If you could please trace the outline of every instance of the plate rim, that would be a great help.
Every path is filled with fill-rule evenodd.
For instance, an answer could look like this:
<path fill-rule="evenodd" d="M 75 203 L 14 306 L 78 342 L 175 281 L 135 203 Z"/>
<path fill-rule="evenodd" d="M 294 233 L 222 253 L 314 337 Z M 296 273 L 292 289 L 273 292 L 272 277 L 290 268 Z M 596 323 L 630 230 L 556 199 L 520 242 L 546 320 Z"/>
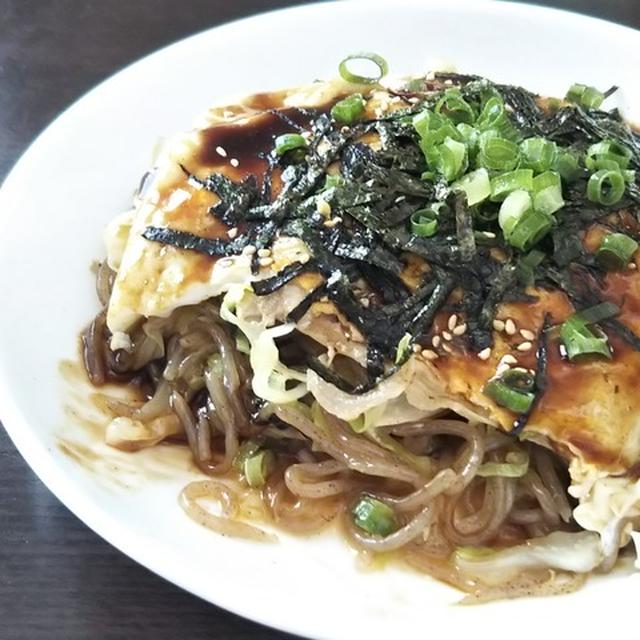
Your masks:
<path fill-rule="evenodd" d="M 243 605 L 220 594 L 215 601 L 190 584 L 187 576 L 156 560 L 138 537 L 127 530 L 126 523 L 91 503 L 50 454 L 50 450 L 30 427 L 30 421 L 15 401 L 6 381 L 10 373 L 5 363 L 0 360 L 0 403 L 1 423 L 15 446 L 32 471 L 66 508 L 85 525 L 117 550 L 160 577 L 203 600 L 250 621 L 291 634 L 308 636 L 309 628 L 302 628 L 283 619 L 254 614 L 248 605 Z M 0 186 L 0 211 L 5 201 L 10 201 L 14 183 L 36 154 L 43 141 L 59 124 L 73 117 L 75 112 L 84 102 L 103 90 L 117 77 L 134 72 L 150 58 L 163 55 L 195 39 L 213 37 L 221 32 L 243 29 L 270 16 L 286 13 L 331 12 L 345 5 L 366 4 L 370 7 L 391 9 L 386 0 L 333 0 L 328 2 L 306 3 L 272 10 L 228 21 L 214 27 L 203 29 L 158 48 L 121 67 L 83 93 L 45 125 L 12 165 Z M 619 23 L 567 10 L 525 3 L 494 0 L 431 0 L 424 2 L 417 0 L 396 0 L 392 9 L 405 6 L 430 11 L 496 11 L 524 16 L 530 13 L 545 14 L 563 21 L 578 22 L 595 29 L 614 30 L 619 36 L 640 41 L 640 31 Z"/>

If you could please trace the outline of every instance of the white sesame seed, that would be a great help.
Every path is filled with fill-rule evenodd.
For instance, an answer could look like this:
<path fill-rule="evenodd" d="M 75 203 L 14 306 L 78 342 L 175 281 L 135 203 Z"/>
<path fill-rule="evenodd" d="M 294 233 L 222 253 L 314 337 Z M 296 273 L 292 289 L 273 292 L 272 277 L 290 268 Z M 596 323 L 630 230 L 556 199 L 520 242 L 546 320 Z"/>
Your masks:
<path fill-rule="evenodd" d="M 486 231 L 484 233 L 484 237 L 489 239 L 493 239 L 496 238 L 496 234 L 494 232 Z"/>
<path fill-rule="evenodd" d="M 360 301 L 361 305 L 365 308 L 368 308 L 370 303 L 370 300 L 367 298 L 361 298 Z"/>
<path fill-rule="evenodd" d="M 450 79 L 446 79 L 443 84 L 449 86 L 453 84 L 453 81 Z"/>
<path fill-rule="evenodd" d="M 309 131 L 305 131 L 300 135 L 307 140 L 311 139 L 313 134 Z"/>
<path fill-rule="evenodd" d="M 441 336 L 439 335 L 435 335 L 432 337 L 432 341 L 431 341 L 434 348 L 437 348 L 441 343 Z"/>
<path fill-rule="evenodd" d="M 231 158 L 229 162 L 230 162 L 231 166 L 236 167 L 240 166 L 239 165 L 239 160 L 235 158 Z"/>
<path fill-rule="evenodd" d="M 517 360 L 513 355 L 509 354 L 505 354 L 501 359 L 501 362 L 511 365 L 515 365 L 518 361 Z"/>
<path fill-rule="evenodd" d="M 453 336 L 452 335 L 452 334 L 447 331 L 443 331 L 442 334 L 443 338 L 448 341 L 451 341 Z"/>
<path fill-rule="evenodd" d="M 635 270 L 637 267 L 636 263 L 632 262 L 628 264 L 628 268 L 632 270 Z"/>
<path fill-rule="evenodd" d="M 228 233 L 228 237 L 231 239 L 233 239 L 237 236 L 238 232 L 238 228 L 236 227 L 232 227 L 234 228 L 229 229 L 227 233 Z"/>
<path fill-rule="evenodd" d="M 257 251 L 257 253 L 258 257 L 262 258 L 271 256 L 271 250 L 267 248 L 262 248 Z"/>
<path fill-rule="evenodd" d="M 344 134 L 349 133 L 350 129 L 347 125 L 341 127 L 340 132 Z"/>
<path fill-rule="evenodd" d="M 468 324 L 464 323 L 457 326 L 453 329 L 453 334 L 457 336 L 461 336 L 462 335 L 466 332 L 467 328 L 467 325 Z"/>
<path fill-rule="evenodd" d="M 559 348 L 559 352 L 560 354 L 563 358 L 567 356 L 567 351 L 564 345 L 560 343 Z"/>
<path fill-rule="evenodd" d="M 516 347 L 518 351 L 525 352 L 531 350 L 532 346 L 533 346 L 531 342 L 527 341 L 520 344 Z"/>
<path fill-rule="evenodd" d="M 505 327 L 505 322 L 501 320 L 497 319 L 493 320 L 493 327 L 496 331 L 500 332 L 504 331 Z"/>
<path fill-rule="evenodd" d="M 450 345 L 446 343 L 442 343 L 442 349 L 446 352 L 448 353 L 452 353 L 452 349 Z"/>
<path fill-rule="evenodd" d="M 510 318 L 505 321 L 505 332 L 509 335 L 515 335 L 517 328 L 514 321 Z"/>
<path fill-rule="evenodd" d="M 327 220 L 323 223 L 323 226 L 330 228 L 334 227 L 341 222 L 342 222 L 342 218 L 340 216 Z"/>
<path fill-rule="evenodd" d="M 458 318 L 456 314 L 451 314 L 448 320 L 448 325 L 447 325 L 450 331 L 452 331 L 456 327 Z"/>
<path fill-rule="evenodd" d="M 536 337 L 535 333 L 527 329 L 520 329 L 520 334 L 524 339 L 529 341 L 533 341 Z"/>
<path fill-rule="evenodd" d="M 491 355 L 491 349 L 492 348 L 488 347 L 478 353 L 477 356 L 480 360 L 488 360 Z"/>
<path fill-rule="evenodd" d="M 409 99 L 408 97 L 408 102 L 412 104 L 416 104 L 420 101 L 419 98 L 415 97 L 410 97 Z"/>
<path fill-rule="evenodd" d="M 439 357 L 437 353 L 436 352 L 429 349 L 423 349 L 421 353 L 422 356 L 427 360 L 431 361 L 435 360 Z"/>
<path fill-rule="evenodd" d="M 223 147 L 219 146 L 217 146 L 216 149 L 216 153 L 221 156 L 223 157 L 227 157 L 227 153 L 225 149 Z"/>
<path fill-rule="evenodd" d="M 242 253 L 245 255 L 253 255 L 256 251 L 256 247 L 252 245 L 247 245 L 247 246 L 243 248 Z"/>
<path fill-rule="evenodd" d="M 422 350 L 422 347 L 418 344 L 414 344 L 412 347 L 412 351 L 417 354 L 418 352 L 419 354 Z"/>
<path fill-rule="evenodd" d="M 321 214 L 325 216 L 331 215 L 332 210 L 329 203 L 322 199 L 318 199 L 316 203 L 316 210 Z"/>
<path fill-rule="evenodd" d="M 274 263 L 273 258 L 269 257 L 265 257 L 263 258 L 259 258 L 258 262 L 260 266 L 265 266 L 263 267 L 269 266 Z"/>
<path fill-rule="evenodd" d="M 510 369 L 509 365 L 503 362 L 500 362 L 497 367 L 496 370 L 496 374 L 500 376 L 501 375 Z"/>

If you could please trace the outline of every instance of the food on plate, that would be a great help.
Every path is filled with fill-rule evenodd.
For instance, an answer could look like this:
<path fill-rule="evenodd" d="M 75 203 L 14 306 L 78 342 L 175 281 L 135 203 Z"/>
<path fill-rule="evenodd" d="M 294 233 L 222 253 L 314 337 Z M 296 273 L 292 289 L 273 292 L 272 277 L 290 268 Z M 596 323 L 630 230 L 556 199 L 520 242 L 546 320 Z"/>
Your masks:
<path fill-rule="evenodd" d="M 203 476 L 184 489 L 179 502 L 193 518 L 221 533 L 265 541 L 275 539 L 264 523 L 292 532 L 314 532 L 335 520 L 363 554 L 389 553 L 469 593 L 472 600 L 573 590 L 592 572 L 612 569 L 621 548 L 630 546 L 640 519 L 640 396 L 635 389 L 640 366 L 640 276 L 638 272 L 640 139 L 616 110 L 602 109 L 612 93 L 576 83 L 563 99 L 543 98 L 519 87 L 454 73 L 436 73 L 395 82 L 384 81 L 387 63 L 375 54 L 356 54 L 340 64 L 341 79 L 258 95 L 209 111 L 195 129 L 166 143 L 137 191 L 134 206 L 106 228 L 107 259 L 97 270 L 97 289 L 103 309 L 83 335 L 84 363 L 94 385 L 121 384 L 137 391 L 137 400 L 107 399 L 114 416 L 105 433 L 108 444 L 131 452 L 163 442 L 186 444 Z M 219 502 L 221 513 L 208 512 L 203 497 Z M 363 62 L 376 68 L 371 76 L 354 71 Z"/>

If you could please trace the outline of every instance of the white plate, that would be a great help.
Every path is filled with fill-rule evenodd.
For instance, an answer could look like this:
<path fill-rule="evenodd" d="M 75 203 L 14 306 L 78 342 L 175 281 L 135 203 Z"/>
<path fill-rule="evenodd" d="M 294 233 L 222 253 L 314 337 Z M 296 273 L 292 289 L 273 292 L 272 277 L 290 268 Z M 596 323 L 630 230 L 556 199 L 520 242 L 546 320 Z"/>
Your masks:
<path fill-rule="evenodd" d="M 207 31 L 162 50 L 116 74 L 68 109 L 40 136 L 16 166 L 0 192 L 0 403 L 3 422 L 24 457 L 47 485 L 75 514 L 108 541 L 153 571 L 197 595 L 248 618 L 313 638 L 364 637 L 368 640 L 432 636 L 444 630 L 457 637 L 490 638 L 509 633 L 520 640 L 547 632 L 595 639 L 615 627 L 636 626 L 638 577 L 621 576 L 592 580 L 586 588 L 571 596 L 513 601 L 469 608 L 451 606 L 459 597 L 452 590 L 416 574 L 394 568 L 368 573 L 356 569 L 352 552 L 334 536 L 303 540 L 286 539 L 277 545 L 265 546 L 221 538 L 189 521 L 176 504 L 176 493 L 190 475 L 183 457 L 174 466 L 167 448 L 136 455 L 110 453 L 86 436 L 63 405 L 70 392 L 59 374 L 58 361 L 74 356 L 77 332 L 97 310 L 89 264 L 104 254 L 100 234 L 105 223 L 129 204 L 131 191 L 150 160 L 150 152 L 159 136 L 183 129 L 210 104 L 230 95 L 294 85 L 334 74 L 339 60 L 351 51 L 375 50 L 385 56 L 396 73 L 421 72 L 436 58 L 456 64 L 457 69 L 523 85 L 545 93 L 562 95 L 571 82 L 579 81 L 603 87 L 619 84 L 626 103 L 636 108 L 628 113 L 640 120 L 640 84 L 636 79 L 640 33 L 611 24 L 567 13 L 508 3 L 371 1 L 312 5 L 267 14 Z M 67 442 L 85 442 L 74 450 L 82 465 L 59 448 L 62 432 Z M 74 394 L 82 396 L 87 390 L 76 385 Z"/>

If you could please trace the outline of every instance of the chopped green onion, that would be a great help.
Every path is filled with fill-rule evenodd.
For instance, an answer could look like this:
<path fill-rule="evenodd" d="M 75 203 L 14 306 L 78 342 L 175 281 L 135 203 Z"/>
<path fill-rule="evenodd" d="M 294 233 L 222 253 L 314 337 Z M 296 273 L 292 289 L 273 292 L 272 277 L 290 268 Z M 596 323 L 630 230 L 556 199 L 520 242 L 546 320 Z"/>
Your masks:
<path fill-rule="evenodd" d="M 597 258 L 600 264 L 608 270 L 612 270 L 625 268 L 638 248 L 638 242 L 627 235 L 620 233 L 610 233 L 603 238 L 597 253 Z"/>
<path fill-rule="evenodd" d="M 572 85 L 567 93 L 566 98 L 569 101 L 579 105 L 588 109 L 598 109 L 602 104 L 605 98 L 605 94 L 591 86 L 576 83 Z"/>
<path fill-rule="evenodd" d="M 523 251 L 527 250 L 536 244 L 550 231 L 554 224 L 554 218 L 534 209 L 526 212 L 517 222 L 507 238 L 509 244 Z"/>
<path fill-rule="evenodd" d="M 377 54 L 369 52 L 359 52 L 348 56 L 339 63 L 339 72 L 341 76 L 345 81 L 356 84 L 375 84 L 388 73 L 388 64 L 384 58 Z M 356 74 L 351 72 L 348 67 L 348 63 L 354 60 L 366 60 L 375 64 L 378 68 L 378 74 L 375 76 L 365 76 Z"/>
<path fill-rule="evenodd" d="M 257 454 L 261 447 L 261 444 L 253 440 L 246 440 L 239 448 L 232 462 L 232 466 L 239 471 L 243 472 L 245 463 L 247 459 Z"/>
<path fill-rule="evenodd" d="M 465 144 L 447 137 L 438 149 L 439 154 L 439 158 L 436 162 L 437 169 L 448 182 L 455 180 L 467 167 L 467 148 Z"/>
<path fill-rule="evenodd" d="M 504 463 L 496 462 L 487 462 L 480 465 L 477 470 L 476 474 L 481 477 L 502 477 L 517 478 L 522 477 L 527 474 L 529 467 L 529 454 L 525 451 L 511 451 L 506 454 Z"/>
<path fill-rule="evenodd" d="M 479 131 L 474 127 L 461 121 L 456 127 L 456 128 L 460 135 L 461 140 L 467 145 L 469 154 L 473 153 L 478 145 L 479 135 Z"/>
<path fill-rule="evenodd" d="M 627 169 L 632 153 L 628 148 L 612 140 L 604 140 L 590 146 L 587 150 L 585 158 L 585 166 L 591 171 L 602 169 L 618 169 L 623 170 Z"/>
<path fill-rule="evenodd" d="M 534 393 L 530 391 L 523 391 L 515 389 L 510 386 L 500 378 L 493 378 L 485 386 L 484 393 L 492 399 L 498 405 L 519 414 L 524 413 L 529 410 L 535 397 Z"/>
<path fill-rule="evenodd" d="M 492 136 L 484 139 L 481 135 L 480 146 L 480 152 L 477 159 L 477 165 L 485 167 L 490 170 L 499 171 L 511 171 L 517 166 L 519 159 L 519 150 L 518 145 L 511 141 L 503 138 Z"/>
<path fill-rule="evenodd" d="M 536 176 L 533 180 L 533 205 L 535 210 L 546 215 L 551 215 L 564 206 L 564 202 L 562 194 L 560 174 L 552 171 L 548 171 Z"/>
<path fill-rule="evenodd" d="M 476 122 L 476 127 L 483 132 L 494 128 L 500 137 L 511 139 L 517 138 L 517 133 L 507 114 L 502 99 L 498 96 L 493 96 L 487 100 Z"/>
<path fill-rule="evenodd" d="M 473 124 L 476 118 L 476 114 L 472 107 L 463 98 L 459 89 L 448 89 L 436 104 L 434 109 L 438 113 L 442 113 L 450 118 L 456 124 L 464 123 L 468 125 Z"/>
<path fill-rule="evenodd" d="M 607 337 L 601 334 L 597 334 L 589 328 L 588 323 L 580 313 L 576 313 L 563 323 L 560 328 L 560 336 L 566 350 L 569 360 L 573 360 L 579 356 L 588 355 L 601 355 L 609 359 L 611 358 L 611 353 L 607 343 Z"/>
<path fill-rule="evenodd" d="M 250 487 L 260 487 L 264 485 L 275 464 L 275 457 L 272 451 L 268 450 L 260 450 L 254 455 L 247 457 L 244 462 L 243 469 L 243 474 Z"/>
<path fill-rule="evenodd" d="M 592 201 L 605 205 L 612 205 L 618 202 L 624 194 L 625 188 L 625 178 L 619 170 L 610 170 L 602 169 L 591 175 L 587 184 L 587 198 Z"/>
<path fill-rule="evenodd" d="M 484 167 L 465 175 L 450 186 L 455 191 L 461 191 L 465 193 L 467 198 L 467 202 L 469 206 L 475 205 L 487 199 L 491 193 L 491 186 L 488 172 Z"/>
<path fill-rule="evenodd" d="M 554 142 L 545 139 L 540 137 L 527 138 L 520 144 L 520 148 L 522 155 L 522 166 L 533 169 L 536 173 L 541 173 L 547 171 L 553 167 L 555 163 L 557 155 L 557 148 Z"/>
<path fill-rule="evenodd" d="M 390 506 L 383 502 L 370 496 L 363 496 L 353 508 L 352 514 L 355 525 L 369 534 L 385 537 L 392 533 L 397 527 L 395 512 Z"/>
<path fill-rule="evenodd" d="M 395 364 L 399 364 L 405 359 L 408 354 L 412 336 L 407 331 L 403 336 L 399 342 L 396 351 Z"/>
<path fill-rule="evenodd" d="M 323 189 L 324 190 L 342 186 L 345 182 L 344 178 L 338 174 L 333 175 L 327 174 L 325 178 L 325 183 Z"/>
<path fill-rule="evenodd" d="M 360 119 L 365 109 L 365 101 L 362 94 L 356 93 L 341 100 L 334 105 L 331 110 L 331 115 L 338 123 L 350 125 Z"/>
<path fill-rule="evenodd" d="M 509 193 L 518 190 L 532 191 L 533 187 L 533 171 L 530 169 L 519 169 L 499 174 L 491 179 L 491 201 L 501 201 L 505 199 Z"/>
<path fill-rule="evenodd" d="M 275 140 L 275 151 L 278 156 L 282 156 L 289 151 L 307 147 L 307 141 L 302 135 L 298 134 L 289 133 L 278 136 Z"/>
<path fill-rule="evenodd" d="M 530 194 L 523 189 L 519 189 L 512 192 L 506 197 L 500 208 L 498 219 L 499 225 L 507 239 L 516 224 L 527 211 L 531 210 L 532 206 L 532 200 Z"/>
<path fill-rule="evenodd" d="M 520 259 L 516 266 L 516 271 L 518 279 L 523 286 L 532 286 L 535 282 L 535 268 L 542 263 L 546 256 L 544 252 L 534 249 Z"/>
<path fill-rule="evenodd" d="M 431 237 L 437 232 L 438 226 L 438 209 L 436 209 L 436 204 L 434 206 L 418 210 L 410 217 L 411 230 L 414 235 L 421 237 Z"/>
<path fill-rule="evenodd" d="M 577 155 L 570 151 L 564 151 L 558 154 L 554 168 L 566 182 L 573 182 L 580 177 L 582 172 Z"/>

